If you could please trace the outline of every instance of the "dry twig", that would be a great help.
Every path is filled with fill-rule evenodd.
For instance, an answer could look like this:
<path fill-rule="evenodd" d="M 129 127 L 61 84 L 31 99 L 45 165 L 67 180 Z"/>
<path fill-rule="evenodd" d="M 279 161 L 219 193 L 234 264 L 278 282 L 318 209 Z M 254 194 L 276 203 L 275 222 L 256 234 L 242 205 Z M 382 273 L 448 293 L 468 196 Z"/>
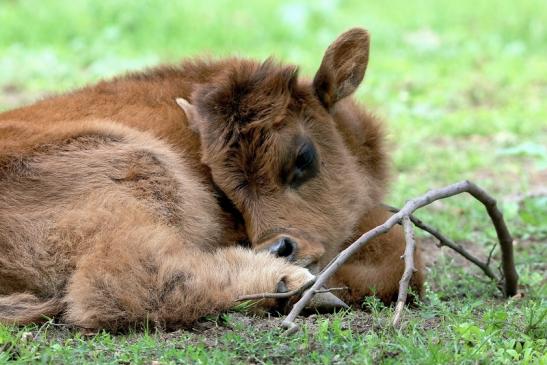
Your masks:
<path fill-rule="evenodd" d="M 239 297 L 236 301 L 258 300 L 263 299 L 283 299 L 290 298 L 294 296 L 302 294 L 305 290 L 312 286 L 316 279 L 316 277 L 306 283 L 300 287 L 291 291 L 286 292 L 282 293 L 268 293 L 254 294 L 246 295 Z"/>
<path fill-rule="evenodd" d="M 501 212 L 497 209 L 496 202 L 488 193 L 470 181 L 463 181 L 443 188 L 431 190 L 422 196 L 408 201 L 403 208 L 392 216 L 384 223 L 365 233 L 351 245 L 337 255 L 322 271 L 311 286 L 304 293 L 283 322 L 287 333 L 292 333 L 298 330 L 298 326 L 293 322 L 315 294 L 316 290 L 320 290 L 330 277 L 355 253 L 375 237 L 387 232 L 395 225 L 402 221 L 405 226 L 405 231 L 409 231 L 409 220 L 421 228 L 431 233 L 443 244 L 452 248 L 480 267 L 487 276 L 498 279 L 488 266 L 476 259 L 461 247 L 448 239 L 432 228 L 421 223 L 417 224 L 418 220 L 411 216 L 413 212 L 437 200 L 446 198 L 466 192 L 482 203 L 485 207 L 495 228 L 501 249 L 502 257 L 503 281 L 502 289 L 506 296 L 512 296 L 516 294 L 518 276 L 515 269 L 513 255 L 513 241 L 504 221 Z M 413 253 L 414 240 L 410 234 L 406 234 L 407 244 L 405 251 L 405 273 L 401 282 L 398 304 L 401 309 L 397 310 L 394 324 L 398 325 L 402 308 L 399 304 L 403 294 L 406 301 L 406 293 L 402 293 L 404 287 L 410 279 L 413 267 Z M 410 269 L 410 275 L 405 276 Z"/>
<path fill-rule="evenodd" d="M 261 300 L 259 299 L 285 299 L 302 294 L 302 292 L 311 286 L 316 281 L 313 279 L 308 282 L 302 286 L 294 290 L 282 293 L 265 293 L 245 295 L 238 298 L 236 301 Z M 324 293 L 329 293 L 334 291 L 338 291 L 349 290 L 349 287 L 335 287 L 331 288 L 324 288 L 315 290 L 315 294 Z"/>
<path fill-rule="evenodd" d="M 450 248 L 458 253 L 481 269 L 485 275 L 497 282 L 500 280 L 494 273 L 487 263 L 482 262 L 470 253 L 463 247 L 445 236 L 437 230 L 431 226 L 425 223 L 418 218 L 411 214 L 410 213 L 409 217 L 413 224 L 417 227 L 430 234 L 438 240 L 439 247 L 445 246 Z M 385 205 L 389 210 L 394 213 L 398 213 L 399 209 Z"/>
<path fill-rule="evenodd" d="M 404 253 L 402 257 L 405 263 L 405 269 L 402 277 L 400 281 L 398 297 L 393 322 L 393 327 L 398 327 L 400 323 L 403 308 L 406 301 L 409 284 L 413 274 L 416 270 L 414 264 L 415 239 L 414 238 L 413 226 L 409 216 L 404 216 L 402 219 L 406 244 Z"/>

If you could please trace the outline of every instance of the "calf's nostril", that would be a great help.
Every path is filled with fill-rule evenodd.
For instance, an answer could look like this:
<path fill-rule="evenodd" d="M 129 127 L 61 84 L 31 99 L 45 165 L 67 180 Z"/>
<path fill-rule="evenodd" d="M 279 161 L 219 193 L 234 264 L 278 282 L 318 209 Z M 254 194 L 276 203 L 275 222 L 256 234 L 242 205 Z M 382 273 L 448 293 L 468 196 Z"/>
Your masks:
<path fill-rule="evenodd" d="M 280 239 L 269 248 L 269 252 L 279 257 L 288 257 L 292 255 L 294 253 L 295 249 L 295 245 L 293 241 L 290 239 L 285 237 Z"/>

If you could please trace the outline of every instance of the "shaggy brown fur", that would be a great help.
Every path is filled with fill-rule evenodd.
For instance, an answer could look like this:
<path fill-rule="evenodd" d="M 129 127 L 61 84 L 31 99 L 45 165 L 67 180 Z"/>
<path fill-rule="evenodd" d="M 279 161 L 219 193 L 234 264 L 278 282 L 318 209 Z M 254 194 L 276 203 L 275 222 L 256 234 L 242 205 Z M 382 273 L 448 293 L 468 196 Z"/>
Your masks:
<path fill-rule="evenodd" d="M 219 60 L 189 60 L 175 67 L 164 67 L 126 76 L 0 114 L 0 322 L 27 323 L 62 313 L 63 321 L 85 328 L 119 329 L 148 322 L 167 327 L 184 326 L 202 316 L 229 308 L 239 295 L 275 291 L 281 281 L 290 291 L 310 279 L 312 272 L 325 264 L 360 232 L 378 224 L 387 215 L 378 206 L 387 187 L 388 169 L 380 123 L 348 97 L 362 81 L 368 60 L 369 38 L 365 30 L 353 29 L 341 35 L 327 51 L 313 82 L 298 80 L 296 67 L 234 58 Z M 373 290 L 386 302 L 394 296 L 403 266 L 399 259 L 404 247 L 399 229 L 371 243 L 333 279 L 333 284 L 344 283 L 353 291 L 345 298 L 356 304 Z M 419 271 L 414 284 L 419 291 L 422 283 L 421 265 L 417 254 Z M 189 100 L 180 107 L 174 101 L 179 97 Z M 247 241 L 255 250 L 238 247 Z"/>

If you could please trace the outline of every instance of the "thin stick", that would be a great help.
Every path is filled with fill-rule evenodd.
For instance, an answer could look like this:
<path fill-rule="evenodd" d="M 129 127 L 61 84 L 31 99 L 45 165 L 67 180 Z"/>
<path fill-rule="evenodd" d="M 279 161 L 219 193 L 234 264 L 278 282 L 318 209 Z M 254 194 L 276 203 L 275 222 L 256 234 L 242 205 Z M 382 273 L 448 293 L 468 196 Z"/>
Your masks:
<path fill-rule="evenodd" d="M 517 291 L 518 275 L 515 268 L 513 252 L 513 239 L 506 225 L 501 212 L 497 207 L 497 201 L 485 191 L 471 182 L 467 181 L 469 188 L 468 194 L 469 193 L 484 205 L 493 224 L 500 244 L 502 260 L 501 260 L 504 279 L 504 294 L 508 297 L 516 295 Z"/>
<path fill-rule="evenodd" d="M 504 292 L 506 296 L 512 296 L 516 294 L 518 278 L 514 265 L 512 238 L 506 226 L 501 213 L 496 206 L 496 201 L 490 195 L 470 181 L 463 181 L 443 188 L 431 190 L 422 196 L 408 201 L 400 211 L 392 216 L 384 223 L 365 233 L 358 239 L 334 258 L 322 271 L 312 286 L 304 292 L 301 298 L 294 306 L 282 324 L 288 331 L 293 332 L 298 328 L 294 321 L 314 295 L 316 290 L 320 289 L 326 282 L 349 258 L 363 247 L 372 239 L 387 232 L 405 216 L 409 216 L 415 211 L 437 200 L 446 198 L 466 192 L 481 202 L 485 207 L 491 219 L 496 231 L 501 248 L 502 256 L 502 264 L 504 275 Z"/>
<path fill-rule="evenodd" d="M 235 300 L 238 301 L 257 300 L 262 299 L 284 299 L 299 295 L 307 289 L 312 286 L 316 279 L 315 277 L 300 287 L 291 291 L 286 292 L 282 293 L 267 293 L 244 295 Z M 317 293 L 322 291 L 314 291 Z M 318 289 L 321 290 L 326 290 L 324 289 Z"/>
<path fill-rule="evenodd" d="M 289 292 L 281 293 L 261 293 L 246 295 L 240 297 L 235 300 L 237 301 L 257 300 L 264 299 L 286 299 L 295 296 L 300 295 L 302 292 L 313 284 L 314 280 L 310 280 L 307 284 Z M 334 287 L 332 288 L 326 288 L 320 289 L 315 291 L 315 294 L 322 293 L 326 293 L 330 292 L 339 291 L 349 290 L 349 287 Z"/>
<path fill-rule="evenodd" d="M 333 287 L 331 288 L 326 288 L 318 290 L 315 291 L 316 294 L 320 293 L 324 293 L 336 291 L 342 291 L 349 290 L 349 287 Z"/>
<path fill-rule="evenodd" d="M 489 254 L 487 258 L 486 265 L 489 266 L 492 258 L 493 256 L 493 254 L 497 245 L 495 244 L 493 244 L 490 250 Z"/>
<path fill-rule="evenodd" d="M 414 237 L 413 225 L 408 215 L 402 218 L 402 223 L 404 230 L 405 239 L 406 243 L 403 257 L 404 259 L 405 267 L 404 272 L 399 284 L 399 292 L 393 320 L 393 325 L 396 329 L 399 327 L 403 309 L 406 302 L 409 284 L 413 274 L 416 271 L 414 263 L 414 253 L 416 244 Z"/>
<path fill-rule="evenodd" d="M 470 253 L 463 247 L 452 240 L 445 236 L 433 227 L 425 223 L 418 218 L 411 214 L 409 215 L 410 219 L 415 226 L 430 234 L 437 239 L 440 246 L 445 246 L 450 248 L 458 253 L 481 269 L 485 275 L 497 282 L 500 280 L 492 270 L 487 263 L 481 261 Z M 390 206 L 384 205 L 387 208 L 394 213 L 398 213 L 399 209 Z"/>

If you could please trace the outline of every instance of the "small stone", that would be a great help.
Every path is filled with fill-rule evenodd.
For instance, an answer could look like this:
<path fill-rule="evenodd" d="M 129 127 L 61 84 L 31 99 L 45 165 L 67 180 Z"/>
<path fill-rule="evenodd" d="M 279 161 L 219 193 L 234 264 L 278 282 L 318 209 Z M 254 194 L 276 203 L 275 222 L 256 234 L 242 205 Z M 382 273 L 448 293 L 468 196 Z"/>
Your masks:
<path fill-rule="evenodd" d="M 33 336 L 32 332 L 24 332 L 21 337 L 21 340 L 24 342 L 26 342 L 30 340 L 34 340 L 34 336 Z"/>

